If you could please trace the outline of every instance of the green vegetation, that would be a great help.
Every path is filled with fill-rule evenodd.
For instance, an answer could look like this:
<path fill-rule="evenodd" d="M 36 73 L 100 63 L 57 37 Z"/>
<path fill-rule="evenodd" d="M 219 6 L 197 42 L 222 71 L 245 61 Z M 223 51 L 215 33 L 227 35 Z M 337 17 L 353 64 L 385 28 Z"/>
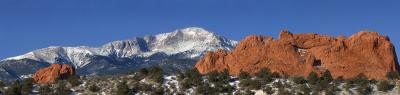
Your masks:
<path fill-rule="evenodd" d="M 145 79 L 149 79 L 149 80 L 154 82 L 157 83 L 162 84 L 164 79 L 163 78 L 163 74 L 164 74 L 163 70 L 159 67 L 153 67 L 148 70 L 149 74 L 148 72 L 148 77 Z"/>
<path fill-rule="evenodd" d="M 21 90 L 21 94 L 25 95 L 29 95 L 31 92 L 33 88 L 33 83 L 34 85 L 33 80 L 32 78 L 26 78 L 28 79 L 24 79 L 22 82 Z"/>
<path fill-rule="evenodd" d="M 200 85 L 196 88 L 195 92 L 196 94 L 205 95 L 214 95 L 218 94 L 216 90 L 213 88 L 209 86 L 211 85 L 207 84 L 202 84 L 204 85 Z"/>
<path fill-rule="evenodd" d="M 69 76 L 67 79 L 68 83 L 71 84 L 72 88 L 73 87 L 80 85 L 81 83 L 79 80 L 79 76 Z"/>
<path fill-rule="evenodd" d="M 39 94 L 42 95 L 50 95 L 52 92 L 51 88 L 47 85 L 44 85 L 40 87 L 39 90 Z"/>
<path fill-rule="evenodd" d="M 5 91 L 5 95 L 22 95 L 21 90 L 21 85 L 19 80 L 16 81 L 9 87 L 10 88 Z"/>
<path fill-rule="evenodd" d="M 229 72 L 226 70 L 225 70 L 221 73 L 217 72 L 219 71 L 214 71 L 207 74 L 207 77 L 208 81 L 209 81 L 215 84 L 226 84 L 228 83 L 230 79 Z"/>
<path fill-rule="evenodd" d="M 400 77 L 400 76 L 399 72 L 395 71 L 389 71 L 391 72 L 387 72 L 386 76 L 387 78 L 392 80 L 395 79 L 399 79 Z"/>
<path fill-rule="evenodd" d="M 246 72 L 242 71 L 241 70 L 238 76 L 238 77 L 240 80 L 247 79 L 251 78 L 250 74 Z"/>
<path fill-rule="evenodd" d="M 130 94 L 130 90 L 127 84 L 125 83 L 127 82 L 120 82 L 117 86 L 117 88 L 116 95 L 129 95 Z"/>
<path fill-rule="evenodd" d="M 22 83 L 18 80 L 17 80 L 11 84 L 11 86 L 5 91 L 5 95 L 28 95 L 30 94 L 32 89 L 33 89 L 33 80 L 32 78 L 28 78 L 23 80 L 22 79 Z"/>
<path fill-rule="evenodd" d="M 367 77 L 363 74 L 362 73 L 360 74 L 355 78 L 350 81 L 353 81 L 354 85 L 355 83 L 357 87 L 356 90 L 358 93 L 363 95 L 370 94 L 372 91 L 373 90 L 371 86 L 370 87 L 370 82 Z"/>
<path fill-rule="evenodd" d="M 268 86 L 267 86 L 263 88 L 263 91 L 268 94 L 272 94 L 275 93 L 275 92 L 272 87 Z"/>
<path fill-rule="evenodd" d="M 56 85 L 57 85 L 55 89 L 55 90 L 54 94 L 55 93 L 58 95 L 70 95 L 71 91 L 69 87 L 68 89 L 66 86 L 66 82 L 64 81 L 58 81 Z"/>
<path fill-rule="evenodd" d="M 380 91 L 387 92 L 387 91 L 392 89 L 393 87 L 394 89 L 394 85 L 392 85 L 388 82 L 390 81 L 383 80 L 379 82 L 377 86 L 378 87 L 378 91 Z"/>
<path fill-rule="evenodd" d="M 6 84 L 2 81 L 0 79 L 0 88 L 2 88 L 6 86 Z"/>
<path fill-rule="evenodd" d="M 309 87 L 305 84 L 303 84 L 299 86 L 299 90 L 301 91 L 303 95 L 308 95 L 312 92 L 310 87 Z"/>
<path fill-rule="evenodd" d="M 88 89 L 92 92 L 97 92 L 101 89 L 96 85 L 92 84 L 93 85 L 90 85 Z"/>
<path fill-rule="evenodd" d="M 273 79 L 272 74 L 268 68 L 263 68 L 257 73 L 256 74 L 256 79 L 260 81 L 261 84 L 267 84 L 273 81 Z"/>
<path fill-rule="evenodd" d="M 188 70 L 184 73 L 179 74 L 178 77 L 179 84 L 181 88 L 182 91 L 184 91 L 192 87 L 193 86 L 197 86 L 202 85 L 203 81 L 202 76 L 198 71 L 197 69 L 190 69 L 192 70 Z"/>
<path fill-rule="evenodd" d="M 358 94 L 362 95 L 375 94 L 374 89 L 380 93 L 391 94 L 394 87 L 400 87 L 399 84 L 395 84 L 398 79 L 398 72 L 388 72 L 387 77 L 391 80 L 369 80 L 364 74 L 360 74 L 356 77 L 351 79 L 345 79 L 342 77 L 333 78 L 331 73 L 327 70 L 319 75 L 315 72 L 310 72 L 308 77 L 303 77 L 299 76 L 293 77 L 284 74 L 283 77 L 278 73 L 272 72 L 267 68 L 263 68 L 252 76 L 249 73 L 241 71 L 237 76 L 230 76 L 228 70 L 208 72 L 207 74 L 202 75 L 195 69 L 191 69 L 184 72 L 177 72 L 176 77 L 172 76 L 168 76 L 168 79 L 176 80 L 178 81 L 164 81 L 164 71 L 159 67 L 152 67 L 150 68 L 143 68 L 134 73 L 131 73 L 127 76 L 114 76 L 92 80 L 92 78 L 74 76 L 70 77 L 65 80 L 58 80 L 52 84 L 42 85 L 34 85 L 33 79 L 30 78 L 13 82 L 14 83 L 4 83 L 0 81 L 0 86 L 3 85 L 2 91 L 4 91 L 4 95 L 27 95 L 31 94 L 50 95 L 69 95 L 72 93 L 71 89 L 86 94 L 98 94 L 104 92 L 119 95 L 148 94 L 146 95 L 169 95 L 173 94 L 180 95 L 188 94 L 203 95 L 254 95 L 254 90 L 260 90 L 269 95 L 271 94 L 284 95 L 335 95 L 342 94 L 342 90 L 346 91 L 353 94 Z M 32 93 L 33 89 L 38 90 L 38 93 Z M 108 84 L 113 85 L 111 88 Z"/>
<path fill-rule="evenodd" d="M 312 84 L 313 85 L 317 84 L 318 80 L 318 74 L 315 72 L 310 72 L 307 78 L 308 83 Z"/>
<path fill-rule="evenodd" d="M 253 90 L 257 90 L 261 88 L 261 84 L 258 80 L 246 79 L 242 79 L 244 80 L 240 80 L 239 86 L 242 87 L 247 88 Z"/>
<path fill-rule="evenodd" d="M 292 80 L 294 82 L 297 84 L 303 84 L 307 83 L 307 80 L 303 77 L 293 77 Z"/>

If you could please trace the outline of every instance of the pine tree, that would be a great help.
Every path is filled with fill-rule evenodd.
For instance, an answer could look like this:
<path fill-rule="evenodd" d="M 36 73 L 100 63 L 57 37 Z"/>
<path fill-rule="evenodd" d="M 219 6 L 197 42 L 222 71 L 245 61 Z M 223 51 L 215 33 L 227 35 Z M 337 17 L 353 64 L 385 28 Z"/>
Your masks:
<path fill-rule="evenodd" d="M 238 78 L 241 80 L 251 78 L 250 74 L 246 72 L 242 71 L 240 71 Z"/>
<path fill-rule="evenodd" d="M 304 77 L 293 77 L 292 80 L 294 83 L 299 84 L 303 84 L 307 83 L 307 79 L 306 81 Z"/>
<path fill-rule="evenodd" d="M 66 82 L 64 81 L 58 81 L 57 86 L 55 89 L 55 93 L 57 93 L 57 95 L 68 95 L 72 92 L 71 91 L 70 89 L 66 87 Z"/>
<path fill-rule="evenodd" d="M 28 79 L 24 79 L 22 82 L 21 93 L 24 95 L 29 95 L 31 92 L 33 88 L 33 79 L 31 78 L 26 78 Z"/>
<path fill-rule="evenodd" d="M 308 83 L 312 84 L 313 85 L 317 84 L 318 80 L 318 76 L 316 72 L 310 72 L 307 78 Z"/>
<path fill-rule="evenodd" d="M 369 82 L 370 82 L 367 77 L 363 74 L 362 73 L 360 74 L 354 79 L 353 78 L 354 83 L 358 84 L 357 85 L 357 88 L 356 89 L 358 93 L 363 95 L 370 94 L 372 91 L 372 87 L 371 87 Z"/>
<path fill-rule="evenodd" d="M 272 76 L 269 69 L 267 68 L 263 68 L 257 73 L 256 74 L 256 79 L 260 81 L 261 84 L 266 84 L 272 82 L 273 80 Z"/>
<path fill-rule="evenodd" d="M 387 72 L 386 76 L 387 78 L 392 80 L 395 79 L 399 79 L 400 77 L 399 72 L 395 71 L 389 71 L 391 72 Z"/>
<path fill-rule="evenodd" d="M 271 88 L 273 87 L 267 86 L 263 88 L 263 91 L 269 95 L 273 94 L 274 93 L 276 92 Z"/>
<path fill-rule="evenodd" d="M 256 72 L 256 77 L 259 78 L 265 78 L 270 77 L 270 70 L 267 68 L 262 68 L 257 74 Z"/>
<path fill-rule="evenodd" d="M 21 85 L 19 81 L 20 80 L 17 80 L 9 87 L 10 88 L 5 91 L 5 95 L 22 95 L 21 90 Z"/>
<path fill-rule="evenodd" d="M 130 90 L 127 84 L 125 83 L 127 82 L 120 82 L 117 86 L 117 90 L 116 95 L 129 95 L 130 91 Z"/>
<path fill-rule="evenodd" d="M 312 93 L 311 89 L 312 88 L 310 88 L 305 84 L 301 84 L 299 89 L 300 89 L 301 92 L 302 90 L 303 95 L 310 95 L 311 91 Z"/>
<path fill-rule="evenodd" d="M 323 79 L 321 80 L 325 80 L 330 83 L 330 81 L 331 83 L 333 79 L 331 74 L 329 70 L 326 70 L 323 74 L 321 78 Z"/>
<path fill-rule="evenodd" d="M 2 81 L 0 79 L 0 88 L 2 88 L 6 86 L 6 84 Z"/>
<path fill-rule="evenodd" d="M 389 83 L 388 81 L 384 80 L 383 80 L 379 82 L 377 86 L 379 91 L 383 91 L 386 92 L 394 87 L 394 86 Z"/>
<path fill-rule="evenodd" d="M 161 84 L 162 84 L 164 79 L 163 78 L 163 74 L 164 74 L 163 70 L 159 67 L 153 67 L 149 69 L 149 73 L 147 78 L 151 81 Z"/>
<path fill-rule="evenodd" d="M 100 90 L 100 89 L 97 85 L 93 84 L 89 86 L 89 90 L 92 92 L 96 92 Z"/>
<path fill-rule="evenodd" d="M 77 86 L 81 84 L 79 80 L 79 76 L 78 76 L 72 75 L 74 76 L 69 76 L 67 79 L 68 83 L 71 84 L 72 88 L 73 87 Z"/>
<path fill-rule="evenodd" d="M 51 95 L 52 91 L 48 85 L 42 85 L 44 86 L 40 86 L 39 90 L 39 94 L 42 95 Z"/>

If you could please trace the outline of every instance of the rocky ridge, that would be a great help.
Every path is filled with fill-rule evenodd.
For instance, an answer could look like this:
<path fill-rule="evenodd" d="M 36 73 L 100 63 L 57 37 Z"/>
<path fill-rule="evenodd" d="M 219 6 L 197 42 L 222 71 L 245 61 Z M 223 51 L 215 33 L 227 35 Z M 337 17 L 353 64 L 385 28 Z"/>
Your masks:
<path fill-rule="evenodd" d="M 372 79 L 386 79 L 386 73 L 392 71 L 399 71 L 399 67 L 396 56 L 394 47 L 387 36 L 383 36 L 375 32 L 361 31 L 347 38 L 343 36 L 340 36 L 336 38 L 317 34 L 293 34 L 285 30 L 280 33 L 279 39 L 274 39 L 269 36 L 261 36 L 251 35 L 242 40 L 233 51 L 228 51 L 220 50 L 216 52 L 209 52 L 201 59 L 197 63 L 195 67 L 203 74 L 216 70 L 219 71 L 226 69 L 233 75 L 238 75 L 240 71 L 249 72 L 251 75 L 257 72 L 262 68 L 269 68 L 272 72 L 276 72 L 293 76 L 306 76 L 313 71 L 319 73 L 329 70 L 332 74 L 332 76 L 337 77 L 341 76 L 345 78 L 353 78 L 362 73 Z"/>

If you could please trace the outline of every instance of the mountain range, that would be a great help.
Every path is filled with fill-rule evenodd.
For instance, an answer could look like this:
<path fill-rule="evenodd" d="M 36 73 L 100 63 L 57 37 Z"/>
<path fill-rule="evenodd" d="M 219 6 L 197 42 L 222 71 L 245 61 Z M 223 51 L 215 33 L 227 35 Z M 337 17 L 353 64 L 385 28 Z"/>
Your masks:
<path fill-rule="evenodd" d="M 135 71 L 141 68 L 155 66 L 162 67 L 165 71 L 170 73 L 188 69 L 193 67 L 198 59 L 202 57 L 205 52 L 212 51 L 216 51 L 220 49 L 230 51 L 238 42 L 215 34 L 202 28 L 194 27 L 188 27 L 190 28 L 178 29 L 172 32 L 142 37 L 136 37 L 131 39 L 111 42 L 99 47 L 90 47 L 86 46 L 72 47 L 53 46 L 46 48 L 35 50 L 19 56 L 7 58 L 0 61 L 0 80 L 9 80 L 21 78 L 28 76 L 32 74 L 39 69 L 55 63 L 68 64 L 74 67 L 79 75 L 113 75 Z"/>

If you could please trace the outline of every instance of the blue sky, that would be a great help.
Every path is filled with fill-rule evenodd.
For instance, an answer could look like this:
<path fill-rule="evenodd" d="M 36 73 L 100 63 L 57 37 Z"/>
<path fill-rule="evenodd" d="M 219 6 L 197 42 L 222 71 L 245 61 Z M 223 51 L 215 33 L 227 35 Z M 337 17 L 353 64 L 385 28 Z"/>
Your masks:
<path fill-rule="evenodd" d="M 398 30 L 400 26 L 400 0 L 0 0 L 0 43 L 2 43 L 0 50 L 0 59 L 18 55 L 37 49 L 52 46 L 76 46 L 85 45 L 95 47 L 116 40 L 120 40 L 172 31 L 176 29 L 195 26 L 204 28 L 231 39 L 239 40 L 246 36 L 251 34 L 264 35 L 270 35 L 276 37 L 281 29 L 288 29 L 294 33 L 316 33 L 335 36 L 342 34 L 348 36 L 361 30 L 367 30 L 376 31 L 384 35 L 388 35 L 396 47 L 400 47 L 400 39 Z"/>

